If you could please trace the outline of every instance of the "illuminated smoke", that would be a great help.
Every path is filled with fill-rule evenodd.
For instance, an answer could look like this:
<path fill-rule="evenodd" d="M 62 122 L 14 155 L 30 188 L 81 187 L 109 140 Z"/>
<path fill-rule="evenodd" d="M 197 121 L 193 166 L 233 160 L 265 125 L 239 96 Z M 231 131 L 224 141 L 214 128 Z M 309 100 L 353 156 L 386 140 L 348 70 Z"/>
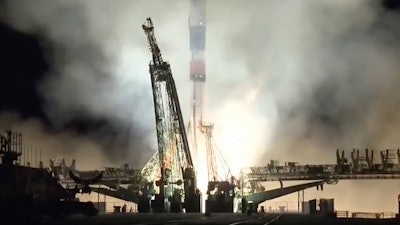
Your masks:
<path fill-rule="evenodd" d="M 77 160 L 77 169 L 84 170 L 89 170 L 100 169 L 106 165 L 110 165 L 111 161 L 104 156 L 98 153 L 101 146 L 92 141 L 90 138 L 68 132 L 61 132 L 56 134 L 48 132 L 46 128 L 41 121 L 33 118 L 26 120 L 22 120 L 17 113 L 8 112 L 0 114 L 0 127 L 3 129 L 11 129 L 22 134 L 22 148 L 23 154 L 21 157 L 21 163 L 25 165 L 29 162 L 33 166 L 39 166 L 39 161 L 42 161 L 44 166 L 46 167 L 50 165 L 50 159 L 53 159 L 58 164 L 63 158 L 69 166 L 74 158 Z"/>
<path fill-rule="evenodd" d="M 220 2 L 208 2 L 207 73 L 207 84 L 211 117 L 216 117 L 216 127 L 224 123 L 224 133 L 220 135 L 230 147 L 239 139 L 243 139 L 243 144 L 238 148 L 223 149 L 228 156 L 243 154 L 252 159 L 250 164 L 266 164 L 271 157 L 282 158 L 287 156 L 302 162 L 333 162 L 335 148 L 370 147 L 397 146 L 397 133 L 393 124 L 399 121 L 393 113 L 397 107 L 397 87 L 400 68 L 398 63 L 399 49 L 396 44 L 400 31 L 394 23 L 398 15 L 384 11 L 378 1 L 335 1 L 294 1 L 253 1 L 251 5 L 239 0 L 228 3 Z M 251 103 L 247 100 L 251 94 L 253 99 Z M 219 9 L 224 7 L 223 14 Z"/>
<path fill-rule="evenodd" d="M 398 24 L 399 16 L 398 12 L 387 12 L 381 6 L 379 1 L 325 1 L 253 1 L 249 4 L 242 1 L 231 1 L 229 5 L 219 1 L 210 2 L 208 12 L 207 67 L 210 112 L 217 115 L 216 125 L 225 124 L 224 133 L 219 135 L 219 139 L 226 143 L 223 150 L 234 166 L 239 167 L 244 164 L 265 166 L 270 159 L 278 159 L 282 163 L 286 161 L 296 161 L 302 163 L 335 163 L 335 149 L 340 148 L 349 150 L 354 147 L 379 149 L 399 147 L 397 127 L 400 121 L 396 113 L 399 108 L 399 95 L 400 51 L 399 47 L 400 30 Z M 392 182 L 364 190 L 362 183 L 352 182 L 342 182 L 335 186 L 329 186 L 328 191 L 318 194 L 313 191 L 308 197 L 335 197 L 338 209 L 383 210 L 393 210 L 397 194 L 396 187 Z M 253 91 L 257 93 L 252 105 L 246 99 Z M 381 189 L 386 189 L 385 196 L 381 194 Z M 349 195 L 343 196 L 343 190 L 347 191 Z M 364 183 L 373 184 L 373 180 Z M 218 9 L 224 7 L 223 13 Z"/>

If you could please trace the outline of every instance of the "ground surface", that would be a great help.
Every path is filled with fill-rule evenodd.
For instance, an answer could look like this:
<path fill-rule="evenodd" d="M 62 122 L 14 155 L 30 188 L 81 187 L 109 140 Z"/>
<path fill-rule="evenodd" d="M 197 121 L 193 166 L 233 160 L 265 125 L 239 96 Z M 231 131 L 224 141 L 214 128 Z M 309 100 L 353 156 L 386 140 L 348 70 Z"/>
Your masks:
<path fill-rule="evenodd" d="M 392 219 L 383 219 L 379 220 L 367 219 L 355 219 L 347 218 L 345 219 L 329 218 L 321 216 L 301 215 L 295 214 L 253 214 L 250 216 L 242 214 L 233 214 L 229 213 L 223 214 L 211 214 L 209 217 L 202 214 L 137 214 L 125 213 L 127 214 L 106 214 L 100 215 L 90 218 L 80 215 L 68 217 L 62 220 L 56 220 L 48 219 L 44 220 L 39 224 L 50 225 L 77 225 L 81 224 L 90 225 L 144 225 L 156 225 L 167 224 L 171 225 L 186 224 L 217 224 L 235 225 L 266 224 L 276 225 L 291 224 L 303 224 L 308 225 L 319 224 L 317 225 L 324 224 L 332 225 L 339 224 L 360 224 L 364 225 L 375 224 L 400 224 L 400 220 Z"/>

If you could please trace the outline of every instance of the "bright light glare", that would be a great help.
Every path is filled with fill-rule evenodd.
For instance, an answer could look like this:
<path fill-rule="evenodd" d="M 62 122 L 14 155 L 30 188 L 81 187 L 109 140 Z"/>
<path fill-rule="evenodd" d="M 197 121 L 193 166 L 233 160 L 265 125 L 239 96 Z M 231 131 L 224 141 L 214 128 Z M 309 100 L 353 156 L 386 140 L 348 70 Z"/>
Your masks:
<path fill-rule="evenodd" d="M 238 99 L 237 98 L 226 101 L 216 113 L 215 118 L 215 130 L 214 134 L 215 140 L 223 156 L 227 162 L 233 175 L 237 177 L 242 167 L 258 164 L 262 162 L 261 155 L 267 149 L 270 142 L 271 134 L 276 121 L 276 111 L 272 104 L 269 104 L 268 110 L 265 112 L 261 112 L 258 110 L 259 102 L 257 90 L 252 90 Z M 222 167 L 221 162 L 217 162 L 220 168 Z"/>
<path fill-rule="evenodd" d="M 260 88 L 255 88 L 239 98 L 232 98 L 224 101 L 220 108 L 216 110 L 214 114 L 210 112 L 212 120 L 214 124 L 213 136 L 215 141 L 213 146 L 216 153 L 217 173 L 221 179 L 230 178 L 225 176 L 228 171 L 222 169 L 226 167 L 216 151 L 220 152 L 224 158 L 233 176 L 238 177 L 241 168 L 257 164 L 262 163 L 261 154 L 267 149 L 270 142 L 271 134 L 275 126 L 277 117 L 276 110 L 273 102 L 262 104 L 267 106 L 261 113 L 258 109 L 259 104 L 259 94 Z M 205 136 L 199 132 L 198 135 L 198 149 L 196 166 L 197 174 L 197 186 L 203 194 L 203 200 L 207 198 L 206 193 L 208 181 L 208 172 Z M 204 213 L 204 200 L 202 210 Z"/>

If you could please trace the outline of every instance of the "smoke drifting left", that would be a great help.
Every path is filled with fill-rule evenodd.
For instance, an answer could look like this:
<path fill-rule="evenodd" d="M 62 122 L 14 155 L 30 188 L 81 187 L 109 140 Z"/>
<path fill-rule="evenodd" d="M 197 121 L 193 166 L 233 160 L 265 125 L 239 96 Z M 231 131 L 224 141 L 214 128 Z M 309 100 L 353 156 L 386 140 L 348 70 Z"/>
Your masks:
<path fill-rule="evenodd" d="M 139 135 L 135 135 L 135 130 L 129 125 L 102 116 L 90 115 L 84 111 L 74 113 L 73 116 L 65 115 L 61 120 L 62 113 L 54 116 L 59 118 L 52 118 L 54 114 L 46 112 L 51 106 L 43 98 L 38 90 L 38 86 L 52 69 L 42 49 L 46 41 L 37 36 L 19 32 L 7 25 L 0 24 L 0 68 L 1 73 L 0 80 L 0 130 L 11 129 L 22 132 L 24 144 L 43 150 L 43 159 L 54 158 L 58 159 L 63 158 L 76 158 L 78 162 L 78 167 L 87 169 L 96 168 L 109 164 L 117 165 L 124 162 L 134 163 L 134 167 L 139 167 L 140 158 L 147 158 L 149 153 L 145 153 L 151 149 L 142 142 L 136 145 L 136 149 L 141 149 L 135 153 L 137 160 L 125 161 L 130 152 L 127 150 L 135 140 L 144 138 Z M 76 93 L 71 92 L 67 94 L 77 99 Z M 137 154 L 143 151 L 143 155 Z"/>
<path fill-rule="evenodd" d="M 4 24 L 1 31 L 8 33 L 0 41 L 7 51 L 1 51 L 2 57 L 1 67 L 2 85 L 1 112 L 12 111 L 19 116 L 13 116 L 15 122 L 11 125 L 26 123 L 30 130 L 34 130 L 33 125 L 37 125 L 38 131 L 43 133 L 43 138 L 60 138 L 60 143 L 73 142 L 73 149 L 52 147 L 50 151 L 65 154 L 84 152 L 86 147 L 80 141 L 90 143 L 91 155 L 102 154 L 114 164 L 129 163 L 134 167 L 141 168 L 156 150 L 156 142 L 151 87 L 148 71 L 148 62 L 151 57 L 146 44 L 146 38 L 141 28 L 144 19 L 151 15 L 157 22 L 158 41 L 172 66 L 179 65 L 176 61 L 189 57 L 189 50 L 182 48 L 182 43 L 188 43 L 186 36 L 179 33 L 187 28 L 188 5 L 178 1 L 149 2 L 145 1 L 85 1 L 75 0 L 67 1 L 57 0 L 53 1 L 43 0 L 34 1 L 18 0 L 4 0 L 0 11 Z M 172 68 L 177 78 L 179 92 L 188 93 L 189 86 L 179 84 L 190 82 L 187 78 L 188 65 Z M 78 166 L 82 160 L 77 153 Z M 173 10 L 182 12 L 178 17 Z M 189 114 L 185 111 L 183 106 L 184 116 Z M 180 99 L 185 104 L 185 98 Z M 173 39 L 177 41 L 167 41 Z"/>

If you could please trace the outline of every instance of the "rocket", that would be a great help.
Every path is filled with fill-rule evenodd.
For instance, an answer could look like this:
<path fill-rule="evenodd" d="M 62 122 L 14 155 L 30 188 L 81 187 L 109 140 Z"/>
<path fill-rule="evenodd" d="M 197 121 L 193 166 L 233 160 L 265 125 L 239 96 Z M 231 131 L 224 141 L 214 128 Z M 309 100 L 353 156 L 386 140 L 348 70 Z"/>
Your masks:
<path fill-rule="evenodd" d="M 205 53 L 206 35 L 205 0 L 191 0 L 190 15 L 189 21 L 190 43 L 191 56 L 190 69 L 190 77 L 191 81 L 196 82 L 205 82 L 206 78 L 205 73 Z"/>
<path fill-rule="evenodd" d="M 191 0 L 190 3 L 189 28 L 190 38 L 190 49 L 191 53 L 190 68 L 190 79 L 192 87 L 190 110 L 189 132 L 192 154 L 195 165 L 198 164 L 197 139 L 200 132 L 198 132 L 198 128 L 201 123 L 203 115 L 204 95 L 204 86 L 206 79 L 205 54 L 206 40 L 206 0 Z"/>

